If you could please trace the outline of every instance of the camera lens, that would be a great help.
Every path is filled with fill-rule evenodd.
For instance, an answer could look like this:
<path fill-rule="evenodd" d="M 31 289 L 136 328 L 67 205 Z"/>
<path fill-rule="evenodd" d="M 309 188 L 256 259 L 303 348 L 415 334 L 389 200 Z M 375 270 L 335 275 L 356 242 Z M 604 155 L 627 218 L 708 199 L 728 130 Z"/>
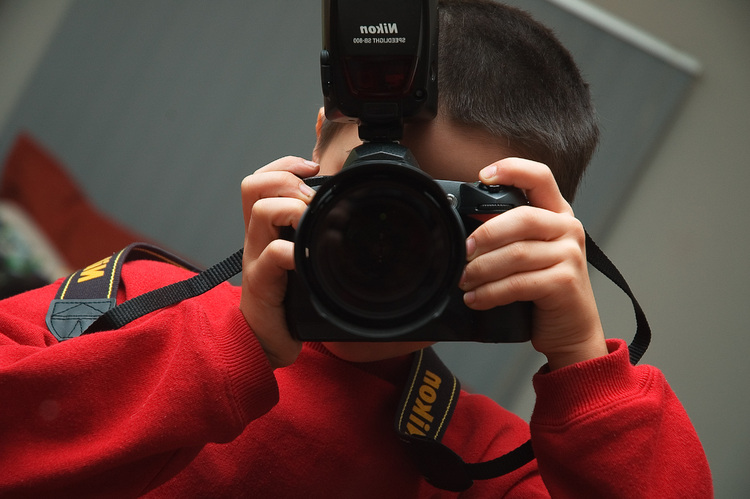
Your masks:
<path fill-rule="evenodd" d="M 327 319 L 356 334 L 382 337 L 403 334 L 423 324 L 440 312 L 447 302 L 449 288 L 456 285 L 465 260 L 463 227 L 441 188 L 421 171 L 403 166 L 370 165 L 341 172 L 329 190 L 321 187 L 298 229 L 297 251 L 305 251 L 297 270 L 302 273 L 310 288 L 313 300 Z"/>

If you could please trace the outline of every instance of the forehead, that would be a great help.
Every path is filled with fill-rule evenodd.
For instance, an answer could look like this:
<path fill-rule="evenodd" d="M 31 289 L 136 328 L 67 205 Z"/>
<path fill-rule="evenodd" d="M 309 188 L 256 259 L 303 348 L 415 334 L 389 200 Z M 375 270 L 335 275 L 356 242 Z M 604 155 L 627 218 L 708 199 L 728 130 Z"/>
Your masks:
<path fill-rule="evenodd" d="M 423 123 L 408 125 L 405 129 L 403 144 L 413 152 L 422 169 L 437 179 L 465 181 L 476 181 L 480 170 L 491 163 L 513 155 L 509 148 L 501 146 L 502 142 L 485 130 L 455 124 L 439 117 L 434 120 Z"/>
<path fill-rule="evenodd" d="M 436 179 L 456 180 L 469 182 L 477 180 L 479 170 L 496 161 L 513 155 L 512 151 L 502 145 L 500 140 L 483 130 L 456 125 L 439 118 L 425 123 L 410 124 L 405 127 L 402 143 L 411 150 L 422 169 Z M 336 173 L 342 166 L 350 150 L 360 144 L 356 126 L 352 125 L 343 128 L 332 139 L 321 160 L 321 173 L 328 174 Z"/>

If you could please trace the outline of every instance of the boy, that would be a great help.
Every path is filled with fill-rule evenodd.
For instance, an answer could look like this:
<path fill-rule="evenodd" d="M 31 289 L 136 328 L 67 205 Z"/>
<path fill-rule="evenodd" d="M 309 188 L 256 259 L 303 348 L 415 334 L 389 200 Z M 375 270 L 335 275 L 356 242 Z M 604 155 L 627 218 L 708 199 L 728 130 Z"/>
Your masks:
<path fill-rule="evenodd" d="M 83 336 L 57 344 L 45 328 L 44 315 L 55 286 L 9 299 L 0 305 L 0 397 L 14 402 L 1 408 L 0 495 L 206 497 L 455 497 L 426 484 L 404 451 L 391 425 L 413 352 L 427 345 L 411 343 L 335 343 L 302 345 L 288 335 L 283 304 L 287 271 L 293 268 L 292 243 L 278 238 L 279 227 L 295 225 L 314 194 L 299 178 L 338 172 L 348 151 L 359 143 L 354 126 L 332 124 L 319 117 L 319 139 L 312 162 L 293 157 L 279 159 L 246 178 L 241 185 L 246 229 L 242 288 L 223 285 L 201 296 L 134 321 L 120 330 Z M 524 189 L 531 203 L 489 220 L 467 239 L 468 263 L 460 284 L 469 307 L 484 309 L 517 300 L 534 301 L 533 347 L 546 355 L 549 364 L 533 379 L 539 400 L 530 426 L 484 397 L 462 392 L 443 442 L 468 462 L 488 461 L 515 448 L 531 437 L 537 459 L 507 476 L 476 482 L 464 497 L 627 497 L 710 496 L 710 474 L 699 442 L 685 413 L 658 370 L 647 366 L 631 367 L 624 342 L 604 339 L 587 273 L 582 229 L 568 204 L 596 142 L 596 129 L 587 91 L 568 55 L 547 31 L 519 12 L 484 0 L 447 0 L 441 3 L 440 110 L 435 121 L 407 126 L 403 142 L 414 153 L 422 168 L 436 178 L 513 185 Z M 184 270 L 154 262 L 142 261 L 125 264 L 119 301 L 188 276 Z"/>

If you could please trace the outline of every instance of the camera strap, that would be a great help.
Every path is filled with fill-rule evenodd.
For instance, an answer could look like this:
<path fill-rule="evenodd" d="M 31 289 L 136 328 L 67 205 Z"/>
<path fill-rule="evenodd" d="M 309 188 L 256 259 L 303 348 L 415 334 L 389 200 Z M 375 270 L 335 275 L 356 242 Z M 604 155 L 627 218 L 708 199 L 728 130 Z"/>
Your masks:
<path fill-rule="evenodd" d="M 144 243 L 133 243 L 118 252 L 68 276 L 59 287 L 55 297 L 50 304 L 46 318 L 48 329 L 60 341 L 99 331 L 118 329 L 139 317 L 204 293 L 240 272 L 242 263 L 242 250 L 204 271 L 185 260 L 156 246 Z M 123 265 L 126 261 L 144 259 L 160 261 L 175 265 L 197 273 L 193 277 L 143 294 L 117 305 L 116 300 Z"/>
<path fill-rule="evenodd" d="M 511 452 L 490 461 L 479 463 L 467 463 L 450 448 L 440 443 L 459 398 L 460 382 L 444 364 L 431 347 L 415 353 L 410 374 L 402 395 L 395 421 L 396 431 L 421 473 L 429 483 L 440 489 L 457 492 L 467 490 L 477 479 L 489 479 L 504 475 L 521 467 L 534 459 L 530 440 Z"/>
<path fill-rule="evenodd" d="M 59 342 L 99 331 L 117 329 L 142 316 L 204 293 L 242 271 L 242 249 L 203 272 L 185 260 L 150 244 L 134 243 L 119 252 L 72 274 L 63 281 L 49 307 L 46 320 L 49 329 Z M 456 453 L 440 442 L 448 426 L 460 392 L 460 383 L 430 347 L 415 354 L 409 379 L 405 386 L 396 416 L 395 427 L 407 450 L 414 458 L 421 474 L 436 487 L 452 491 L 466 490 L 477 480 L 495 478 L 516 470 L 534 459 L 531 440 L 493 460 L 477 463 L 466 463 Z M 192 277 L 143 294 L 117 305 L 116 300 L 123 263 L 136 259 L 146 259 L 166 262 L 198 273 Z M 586 246 L 588 262 L 622 289 L 632 301 L 637 321 L 636 335 L 629 347 L 631 364 L 636 364 L 647 349 L 652 334 L 643 311 L 622 275 L 586 233 Z"/>

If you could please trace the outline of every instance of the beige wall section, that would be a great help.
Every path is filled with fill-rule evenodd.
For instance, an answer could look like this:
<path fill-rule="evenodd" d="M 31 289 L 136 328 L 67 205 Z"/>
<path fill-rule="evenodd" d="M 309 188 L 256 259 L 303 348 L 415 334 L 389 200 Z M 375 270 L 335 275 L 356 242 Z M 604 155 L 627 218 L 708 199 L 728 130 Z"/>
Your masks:
<path fill-rule="evenodd" d="M 743 0 L 683 0 L 679 2 L 660 0 L 598 0 L 591 2 L 700 60 L 703 70 L 676 121 L 651 161 L 633 195 L 624 207 L 604 248 L 626 275 L 648 315 L 654 331 L 653 345 L 643 361 L 660 366 L 686 407 L 704 443 L 714 474 L 717 497 L 746 497 L 750 489 L 750 428 L 746 422 L 750 407 L 750 225 L 747 199 L 750 181 L 750 2 Z M 629 331 L 618 330 L 632 321 L 627 302 L 602 279 L 595 278 L 600 308 L 612 335 L 627 335 Z"/>

